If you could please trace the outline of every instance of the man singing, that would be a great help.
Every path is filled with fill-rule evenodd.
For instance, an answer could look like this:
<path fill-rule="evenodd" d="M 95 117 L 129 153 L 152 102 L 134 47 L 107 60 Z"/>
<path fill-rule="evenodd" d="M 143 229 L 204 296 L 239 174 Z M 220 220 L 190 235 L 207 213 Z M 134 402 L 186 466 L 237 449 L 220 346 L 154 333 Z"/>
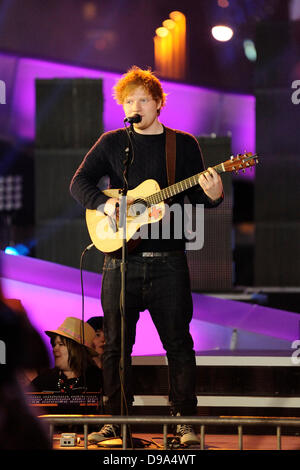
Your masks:
<path fill-rule="evenodd" d="M 147 309 L 157 330 L 168 358 L 169 374 L 169 397 L 172 415 L 188 416 L 195 415 L 197 410 L 197 400 L 195 392 L 196 365 L 192 339 L 189 330 L 193 309 L 189 275 L 185 251 L 185 239 L 176 237 L 176 220 L 170 216 L 170 236 L 167 240 L 161 233 L 158 237 L 143 237 L 137 247 L 129 253 L 126 275 L 126 338 L 124 375 L 126 406 L 129 414 L 133 403 L 133 390 L 131 378 L 131 356 L 139 313 Z M 134 152 L 134 158 L 128 171 L 128 185 L 129 191 L 148 179 L 155 179 L 161 188 L 168 187 L 168 177 L 166 165 L 166 128 L 159 120 L 161 109 L 165 106 L 166 96 L 158 79 L 150 70 L 143 70 L 134 66 L 119 80 L 114 88 L 114 95 L 118 104 L 122 105 L 126 118 L 139 115 L 140 122 L 133 123 L 132 137 Z M 101 192 L 97 186 L 101 177 L 108 176 L 111 188 L 122 188 L 124 184 L 123 175 L 125 150 L 128 146 L 128 137 L 125 129 L 121 128 L 103 134 L 87 154 L 73 177 L 70 188 L 72 196 L 87 209 L 96 209 L 101 206 L 105 214 L 114 215 L 120 201 L 116 198 L 111 198 Z M 121 415 L 121 392 L 119 372 L 121 341 L 120 291 L 121 285 L 120 260 L 112 255 L 106 255 L 104 260 L 101 299 L 104 316 L 105 347 L 103 357 L 104 391 L 108 398 L 107 411 L 114 415 Z M 205 169 L 198 143 L 192 135 L 176 130 L 176 154 L 175 183 L 203 171 L 196 186 L 180 193 L 170 203 L 179 205 L 184 211 L 184 198 L 186 195 L 192 204 L 203 204 L 207 208 L 214 208 L 223 201 L 223 188 L 221 178 L 212 168 Z M 176 432 L 182 445 L 198 444 L 198 439 L 192 427 L 187 424 L 176 426 Z M 120 435 L 120 427 L 116 425 L 105 425 L 96 433 L 89 435 L 90 443 Z"/>

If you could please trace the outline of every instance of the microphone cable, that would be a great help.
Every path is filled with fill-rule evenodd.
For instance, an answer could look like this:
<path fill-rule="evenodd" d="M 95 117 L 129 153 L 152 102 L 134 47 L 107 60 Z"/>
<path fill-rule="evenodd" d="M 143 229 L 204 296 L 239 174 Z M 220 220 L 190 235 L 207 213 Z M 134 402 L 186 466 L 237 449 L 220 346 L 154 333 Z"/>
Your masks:
<path fill-rule="evenodd" d="M 92 243 L 86 247 L 81 254 L 80 261 L 80 267 L 81 289 L 82 304 L 81 311 L 81 343 L 84 348 L 85 344 L 84 323 L 84 295 L 83 274 L 83 261 L 85 254 L 95 245 Z M 87 388 L 86 373 L 87 359 L 84 355 L 83 374 L 83 383 L 84 389 L 85 405 L 87 411 Z"/>

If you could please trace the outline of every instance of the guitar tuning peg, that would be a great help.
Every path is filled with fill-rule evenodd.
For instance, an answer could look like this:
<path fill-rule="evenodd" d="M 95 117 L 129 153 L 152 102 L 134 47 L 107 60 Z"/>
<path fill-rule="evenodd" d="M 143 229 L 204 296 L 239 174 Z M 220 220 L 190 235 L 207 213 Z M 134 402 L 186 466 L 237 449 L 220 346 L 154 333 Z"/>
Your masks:
<path fill-rule="evenodd" d="M 230 160 L 234 160 L 234 156 L 232 156 L 234 155 L 230 156 Z"/>

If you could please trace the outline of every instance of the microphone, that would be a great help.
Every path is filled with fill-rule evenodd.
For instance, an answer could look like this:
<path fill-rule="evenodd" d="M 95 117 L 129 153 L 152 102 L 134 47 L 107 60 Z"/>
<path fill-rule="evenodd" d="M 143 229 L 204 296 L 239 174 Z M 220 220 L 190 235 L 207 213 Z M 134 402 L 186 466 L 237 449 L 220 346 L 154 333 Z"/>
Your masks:
<path fill-rule="evenodd" d="M 129 122 L 127 123 L 134 124 L 132 123 L 137 123 L 141 122 L 142 118 L 139 114 L 136 114 L 130 117 L 126 117 L 124 120 L 124 123 Z"/>

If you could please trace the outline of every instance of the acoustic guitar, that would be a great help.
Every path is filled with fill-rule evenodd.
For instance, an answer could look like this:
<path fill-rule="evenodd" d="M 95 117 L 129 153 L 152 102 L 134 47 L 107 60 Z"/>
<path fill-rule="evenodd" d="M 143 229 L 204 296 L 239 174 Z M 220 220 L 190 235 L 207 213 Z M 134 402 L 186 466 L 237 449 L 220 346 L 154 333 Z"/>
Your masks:
<path fill-rule="evenodd" d="M 165 188 L 160 190 L 159 184 L 154 180 L 150 179 L 146 180 L 135 188 L 127 191 L 128 198 L 132 198 L 133 202 L 127 207 L 126 220 L 126 238 L 129 253 L 135 247 L 138 242 L 139 236 L 139 230 L 145 225 L 158 222 L 165 216 L 165 205 L 164 201 L 168 200 L 180 193 L 198 184 L 199 176 L 207 170 L 204 171 L 190 177 Z M 97 249 L 106 254 L 116 255 L 121 252 L 125 232 L 120 225 L 119 215 L 109 216 L 99 209 L 94 210 L 86 209 L 86 221 L 89 234 L 93 243 Z M 239 154 L 235 157 L 233 156 L 228 160 L 213 167 L 215 171 L 219 174 L 226 172 L 237 172 L 253 166 L 257 164 L 258 160 L 257 154 L 250 153 Z M 108 189 L 103 191 L 104 194 L 112 198 L 120 198 L 120 207 L 121 205 L 121 189 Z"/>

